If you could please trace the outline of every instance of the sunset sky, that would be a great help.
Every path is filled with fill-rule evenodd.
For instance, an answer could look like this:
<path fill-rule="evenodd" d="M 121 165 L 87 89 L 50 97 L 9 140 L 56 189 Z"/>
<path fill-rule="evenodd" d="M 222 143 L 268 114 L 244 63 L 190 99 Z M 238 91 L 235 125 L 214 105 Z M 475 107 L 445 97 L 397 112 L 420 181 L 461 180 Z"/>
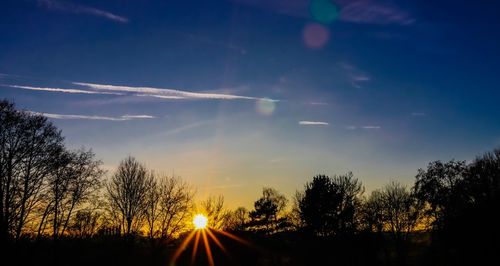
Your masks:
<path fill-rule="evenodd" d="M 496 1 L 470 1 L 466 4 L 457 1 L 297 0 L 156 1 L 111 0 L 107 1 L 8 0 L 0 2 L 0 97 L 14 101 L 18 107 L 48 116 L 63 132 L 69 146 L 92 148 L 107 170 L 113 171 L 119 161 L 128 155 L 134 156 L 152 169 L 180 176 L 197 188 L 199 198 L 224 193 L 228 207 L 251 206 L 260 194 L 262 186 L 273 186 L 290 197 L 316 174 L 342 174 L 351 170 L 369 191 L 395 179 L 411 184 L 418 168 L 425 167 L 430 160 L 471 159 L 476 155 L 500 146 L 500 50 L 499 17 L 500 4 Z"/>

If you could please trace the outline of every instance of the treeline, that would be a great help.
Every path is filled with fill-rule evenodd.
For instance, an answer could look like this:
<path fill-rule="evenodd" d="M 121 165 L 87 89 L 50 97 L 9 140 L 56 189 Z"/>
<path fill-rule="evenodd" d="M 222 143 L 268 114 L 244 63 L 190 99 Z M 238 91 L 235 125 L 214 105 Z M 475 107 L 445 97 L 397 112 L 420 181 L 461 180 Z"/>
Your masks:
<path fill-rule="evenodd" d="M 86 209 L 85 204 L 94 200 L 94 192 L 99 189 L 103 172 L 100 168 L 101 162 L 94 159 L 95 155 L 89 150 L 70 150 L 65 147 L 61 133 L 57 128 L 44 117 L 15 109 L 12 103 L 5 101 L 0 101 L 0 237 L 4 240 L 10 238 L 18 239 L 23 236 L 38 237 L 49 234 L 54 238 L 69 233 L 71 223 L 77 212 L 80 216 Z"/>
<path fill-rule="evenodd" d="M 404 243 L 412 233 L 421 232 L 431 232 L 434 237 L 459 250 L 466 241 L 480 241 L 480 237 L 487 237 L 490 248 L 497 248 L 500 235 L 496 217 L 500 208 L 500 150 L 486 153 L 469 163 L 464 161 L 432 162 L 424 169 L 419 169 L 413 186 L 409 187 L 394 181 L 366 195 L 362 183 L 350 173 L 331 176 L 317 175 L 290 199 L 273 188 L 264 188 L 261 197 L 254 202 L 254 208 L 250 211 L 242 207 L 229 211 L 224 205 L 224 196 L 212 196 L 198 204 L 194 202 L 195 189 L 179 177 L 168 176 L 148 169 L 133 157 L 124 158 L 107 182 L 100 162 L 90 150 L 68 150 L 60 131 L 43 116 L 16 109 L 13 103 L 4 100 L 0 102 L 0 232 L 3 240 L 26 238 L 32 239 L 68 237 L 89 238 L 97 235 L 138 236 L 162 240 L 167 242 L 192 228 L 191 221 L 193 214 L 204 213 L 208 218 L 210 228 L 238 231 L 256 232 L 268 235 L 284 232 L 297 232 L 321 238 L 346 237 L 367 233 L 391 238 L 397 243 Z"/>

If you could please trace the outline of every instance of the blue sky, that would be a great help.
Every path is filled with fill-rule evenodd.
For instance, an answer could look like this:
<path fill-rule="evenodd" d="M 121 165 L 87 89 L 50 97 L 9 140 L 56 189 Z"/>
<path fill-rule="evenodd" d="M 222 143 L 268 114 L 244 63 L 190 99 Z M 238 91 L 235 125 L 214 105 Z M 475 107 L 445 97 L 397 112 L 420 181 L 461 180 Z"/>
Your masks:
<path fill-rule="evenodd" d="M 198 196 L 224 194 L 230 206 L 250 206 L 264 186 L 274 186 L 290 196 L 315 174 L 340 174 L 350 170 L 371 190 L 394 178 L 410 185 L 418 168 L 423 167 L 431 160 L 468 159 L 500 145 L 500 98 L 498 64 L 500 57 L 499 4 L 492 1 L 478 1 L 465 4 L 454 1 L 299 0 L 157 1 L 70 1 L 56 0 L 10 1 L 0 2 L 0 97 L 15 101 L 18 107 L 46 115 L 61 129 L 71 147 L 85 146 L 93 149 L 111 171 L 123 157 L 132 154 L 152 168 L 181 176 L 198 188 Z"/>

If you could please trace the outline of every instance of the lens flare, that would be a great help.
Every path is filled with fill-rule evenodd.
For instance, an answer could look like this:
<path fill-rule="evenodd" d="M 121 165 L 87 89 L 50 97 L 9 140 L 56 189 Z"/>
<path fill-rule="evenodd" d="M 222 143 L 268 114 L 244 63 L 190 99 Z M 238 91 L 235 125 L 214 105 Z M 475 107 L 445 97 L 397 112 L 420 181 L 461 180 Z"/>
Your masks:
<path fill-rule="evenodd" d="M 207 217 L 201 214 L 198 214 L 194 216 L 193 220 L 193 224 L 196 230 L 197 229 L 205 229 L 207 227 L 208 221 Z"/>
<path fill-rule="evenodd" d="M 268 116 L 272 115 L 274 111 L 276 106 L 275 101 L 272 100 L 267 98 L 262 98 L 264 99 L 259 99 L 256 103 L 256 111 L 260 114 L 267 116 Z"/>
<path fill-rule="evenodd" d="M 338 17 L 339 13 L 339 8 L 330 0 L 312 0 L 310 3 L 309 10 L 312 17 L 312 18 L 318 22 L 325 24 L 329 24 L 331 23 Z"/>
<path fill-rule="evenodd" d="M 319 24 L 313 23 L 315 24 L 309 24 L 304 27 L 303 34 L 304 41 L 306 45 L 310 48 L 317 49 L 322 48 L 328 41 L 330 37 L 330 33 L 328 29 L 325 27 Z"/>

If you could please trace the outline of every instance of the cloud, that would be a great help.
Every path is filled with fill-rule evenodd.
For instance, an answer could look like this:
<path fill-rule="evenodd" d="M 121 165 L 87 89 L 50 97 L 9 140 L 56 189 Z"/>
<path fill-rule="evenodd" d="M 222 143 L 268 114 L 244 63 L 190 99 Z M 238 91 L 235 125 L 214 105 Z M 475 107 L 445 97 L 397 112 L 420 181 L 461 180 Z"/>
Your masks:
<path fill-rule="evenodd" d="M 379 129 L 382 127 L 378 126 L 363 126 L 360 128 L 365 129 L 369 129 L 367 130 L 372 129 Z"/>
<path fill-rule="evenodd" d="M 230 94 L 212 93 L 192 92 L 180 90 L 148 87 L 139 87 L 125 86 L 109 85 L 89 83 L 77 82 L 73 82 L 73 84 L 86 87 L 97 90 L 101 90 L 115 92 L 126 92 L 131 93 L 137 96 L 148 97 L 153 97 L 167 99 L 209 99 L 232 100 L 240 99 L 251 100 L 263 100 L 275 102 L 278 100 L 276 100 L 259 98 L 246 96 L 234 95 Z"/>
<path fill-rule="evenodd" d="M 348 130 L 356 130 L 360 129 L 367 130 L 374 130 L 381 129 L 381 126 L 370 125 L 362 126 L 355 126 L 352 125 L 348 126 L 339 126 L 337 127 L 342 128 Z"/>
<path fill-rule="evenodd" d="M 31 111 L 31 113 L 45 116 L 46 117 L 54 119 L 78 120 L 97 120 L 118 121 L 125 121 L 137 119 L 152 119 L 156 117 L 149 115 L 125 115 L 117 117 L 100 116 L 88 115 L 70 115 L 58 114 L 44 113 Z"/>
<path fill-rule="evenodd" d="M 341 8 L 339 19 L 342 21 L 361 24 L 371 24 L 386 25 L 390 24 L 407 25 L 412 25 L 416 20 L 406 12 L 393 5 L 386 1 L 362 0 L 343 0 L 338 2 Z"/>
<path fill-rule="evenodd" d="M 419 116 L 426 116 L 427 114 L 423 112 L 413 112 L 412 111 L 411 116 L 416 116 L 414 117 Z"/>
<path fill-rule="evenodd" d="M 94 91 L 75 89 L 56 88 L 42 87 L 23 86 L 17 85 L 10 85 L 0 84 L 0 86 L 4 86 L 13 88 L 17 88 L 21 89 L 38 91 L 59 92 L 65 93 L 86 94 L 93 94 L 112 95 L 123 95 L 122 93 L 112 92 L 106 92 Z"/>
<path fill-rule="evenodd" d="M 280 163 L 286 161 L 287 159 L 283 157 L 275 157 L 277 158 L 273 158 L 269 160 L 268 159 L 268 163 L 274 164 L 276 163 Z"/>
<path fill-rule="evenodd" d="M 353 87 L 357 88 L 361 88 L 363 83 L 365 83 L 371 81 L 371 76 L 366 73 L 366 72 L 361 70 L 357 67 L 349 63 L 343 62 L 339 62 L 338 65 L 346 74 L 348 77 Z"/>
<path fill-rule="evenodd" d="M 364 24 L 387 25 L 392 24 L 405 26 L 413 24 L 415 20 L 408 12 L 396 6 L 389 0 L 335 0 L 340 12 L 337 19 L 344 22 L 360 24 Z M 310 18 L 310 13 L 309 11 L 311 0 L 230 0 L 233 2 L 244 5 L 247 5 L 294 17 Z"/>
<path fill-rule="evenodd" d="M 214 120 L 204 120 L 200 121 L 184 125 L 181 126 L 176 128 L 170 129 L 166 131 L 159 134 L 157 135 L 162 136 L 168 136 L 177 134 L 181 133 L 194 129 L 205 126 L 210 125 L 214 123 Z"/>
<path fill-rule="evenodd" d="M 114 14 L 110 12 L 99 9 L 92 7 L 80 5 L 72 3 L 53 0 L 38 0 L 38 4 L 48 9 L 57 10 L 74 13 L 88 14 L 91 15 L 101 17 L 117 22 L 124 23 L 128 23 L 128 18 Z"/>
<path fill-rule="evenodd" d="M 326 102 L 320 102 L 312 101 L 311 102 L 307 102 L 305 103 L 309 105 L 320 106 L 325 106 L 329 104 Z"/>
<path fill-rule="evenodd" d="M 299 121 L 298 125 L 304 125 L 321 126 L 328 126 L 329 124 L 330 123 L 319 121 Z"/>

